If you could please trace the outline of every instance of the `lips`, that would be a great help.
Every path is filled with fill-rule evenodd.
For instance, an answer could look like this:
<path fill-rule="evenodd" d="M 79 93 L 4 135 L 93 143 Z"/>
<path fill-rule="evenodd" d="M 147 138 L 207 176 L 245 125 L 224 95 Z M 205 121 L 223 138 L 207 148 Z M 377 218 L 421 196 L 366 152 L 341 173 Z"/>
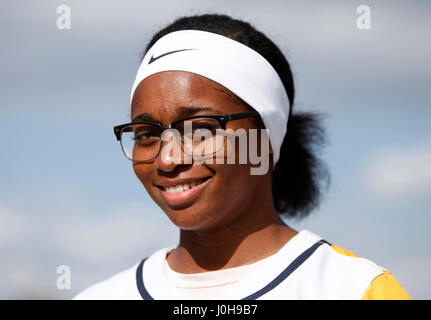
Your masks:
<path fill-rule="evenodd" d="M 199 179 L 183 179 L 175 181 L 171 181 L 163 183 L 157 186 L 161 191 L 162 196 L 168 204 L 170 206 L 174 208 L 182 207 L 190 204 L 197 199 L 211 179 L 211 177 L 207 177 Z"/>

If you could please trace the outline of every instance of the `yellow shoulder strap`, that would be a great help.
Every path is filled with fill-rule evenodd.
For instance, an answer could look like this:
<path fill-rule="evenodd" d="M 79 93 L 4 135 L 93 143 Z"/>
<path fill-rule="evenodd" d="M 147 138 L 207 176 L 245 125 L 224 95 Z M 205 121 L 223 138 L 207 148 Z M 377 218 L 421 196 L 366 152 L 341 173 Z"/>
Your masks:
<path fill-rule="evenodd" d="M 373 280 L 363 296 L 362 300 L 411 300 L 410 296 L 393 275 L 393 274 L 386 270 L 384 270 L 384 273 L 378 276 Z"/>
<path fill-rule="evenodd" d="M 356 257 L 360 257 L 355 254 L 340 247 L 333 244 L 331 244 L 331 247 L 336 251 L 341 254 L 348 256 Z"/>

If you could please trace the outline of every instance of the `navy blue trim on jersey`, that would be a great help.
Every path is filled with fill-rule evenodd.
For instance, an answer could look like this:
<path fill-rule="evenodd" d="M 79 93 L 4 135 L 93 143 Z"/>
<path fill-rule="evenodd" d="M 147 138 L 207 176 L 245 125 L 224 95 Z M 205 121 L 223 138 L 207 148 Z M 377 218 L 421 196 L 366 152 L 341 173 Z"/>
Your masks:
<path fill-rule="evenodd" d="M 136 278 L 138 290 L 141 296 L 144 300 L 154 300 L 154 299 L 149 293 L 145 287 L 143 279 L 143 266 L 146 259 L 145 259 L 143 260 L 142 260 L 137 269 L 136 274 Z"/>
<path fill-rule="evenodd" d="M 324 243 L 330 244 L 324 240 L 320 240 L 314 244 L 300 255 L 292 262 L 274 279 L 263 288 L 250 295 L 240 300 L 255 300 L 273 289 L 286 279 L 290 275 L 317 250 L 317 248 Z"/>
<path fill-rule="evenodd" d="M 325 243 L 329 245 L 332 244 L 322 239 L 317 242 L 305 251 L 300 255 L 283 270 L 280 274 L 264 287 L 252 294 L 246 297 L 240 300 L 255 300 L 273 289 L 286 279 L 290 275 L 316 251 L 321 245 Z M 142 260 L 137 269 L 136 276 L 138 290 L 140 294 L 144 300 L 154 300 L 154 298 L 150 295 L 145 286 L 143 279 L 143 265 L 146 259 Z"/>

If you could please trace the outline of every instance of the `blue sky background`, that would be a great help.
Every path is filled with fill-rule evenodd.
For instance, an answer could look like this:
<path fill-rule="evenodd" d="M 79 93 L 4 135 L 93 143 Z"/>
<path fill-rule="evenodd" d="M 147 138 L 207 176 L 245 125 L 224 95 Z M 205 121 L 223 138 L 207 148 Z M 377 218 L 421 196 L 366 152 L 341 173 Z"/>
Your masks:
<path fill-rule="evenodd" d="M 19 1 L 5 0 L 0 3 L 0 134 L 0 298 L 45 298 L 68 299 L 90 285 L 129 267 L 158 248 L 176 243 L 178 231 L 151 200 L 133 172 L 130 161 L 124 159 L 111 127 L 129 120 L 128 101 L 140 54 L 153 34 L 176 18 L 185 15 L 205 13 L 224 13 L 250 22 L 276 42 L 291 62 L 295 76 L 297 91 L 296 110 L 324 112 L 329 143 L 321 154 L 331 170 L 332 181 L 320 207 L 307 220 L 287 222 L 299 229 L 308 229 L 334 243 L 389 269 L 415 299 L 431 299 L 431 234 L 430 201 L 431 179 L 431 39 L 431 3 L 427 1 L 176 1 L 161 0 L 152 3 L 145 1 Z M 72 272 L 72 289 L 59 291 L 56 286 L 58 265 L 69 265 Z M 62 4 L 70 5 L 72 21 L 71 30 L 57 30 L 57 7 Z M 358 30 L 356 7 L 365 3 L 371 7 L 371 30 Z"/>

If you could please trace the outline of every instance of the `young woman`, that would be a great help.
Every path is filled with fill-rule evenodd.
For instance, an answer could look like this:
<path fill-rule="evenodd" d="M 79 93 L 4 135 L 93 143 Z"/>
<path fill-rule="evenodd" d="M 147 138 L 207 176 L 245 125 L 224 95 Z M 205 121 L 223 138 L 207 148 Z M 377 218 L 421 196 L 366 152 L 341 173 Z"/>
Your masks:
<path fill-rule="evenodd" d="M 76 299 L 410 299 L 408 295 L 390 272 L 368 260 L 357 256 L 324 240 L 308 230 L 296 231 L 282 221 L 280 213 L 294 218 L 304 216 L 317 206 L 321 188 L 328 176 L 313 147 L 323 144 L 323 131 L 315 114 L 292 112 L 294 104 L 294 83 L 289 63 L 276 45 L 248 23 L 222 15 L 202 15 L 181 18 L 156 34 L 147 46 L 131 92 L 131 122 L 113 128 L 125 154 L 132 162 L 136 175 L 152 198 L 180 230 L 179 245 L 159 250 L 129 269 L 82 292 Z M 251 161 L 252 149 L 260 150 L 261 170 L 256 172 L 256 162 Z M 249 139 L 244 150 L 238 142 L 245 136 Z M 268 149 L 264 139 L 269 138 Z M 247 161 L 240 161 L 245 154 Z"/>

